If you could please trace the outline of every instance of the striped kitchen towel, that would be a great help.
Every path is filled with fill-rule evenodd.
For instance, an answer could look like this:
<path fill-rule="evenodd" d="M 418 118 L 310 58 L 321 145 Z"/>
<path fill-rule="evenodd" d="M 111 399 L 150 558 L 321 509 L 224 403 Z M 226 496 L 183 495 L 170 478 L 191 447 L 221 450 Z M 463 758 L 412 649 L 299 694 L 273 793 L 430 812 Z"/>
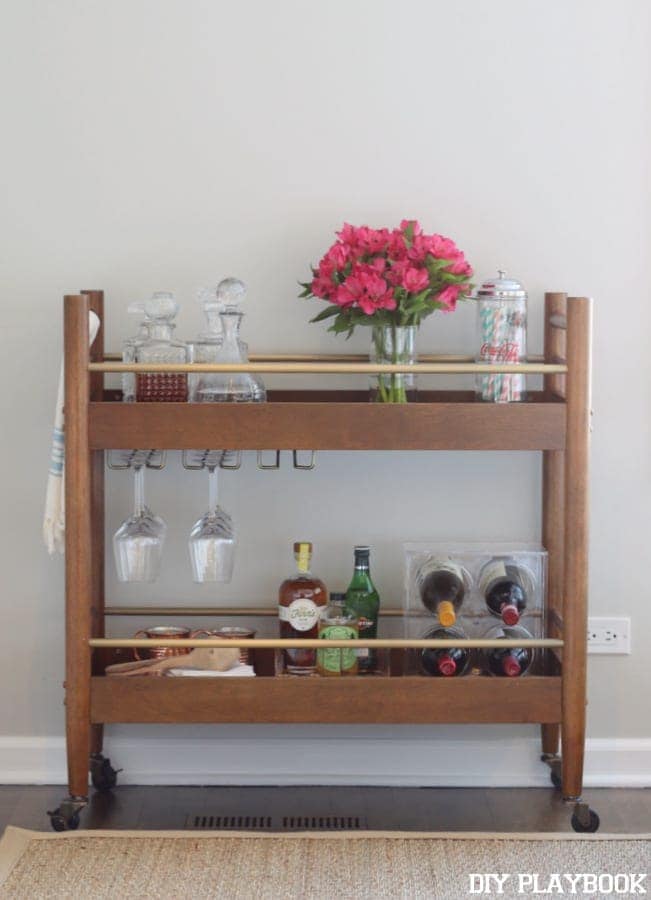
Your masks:
<path fill-rule="evenodd" d="M 43 537 L 49 553 L 64 552 L 65 544 L 64 466 L 65 456 L 64 417 L 64 371 L 62 362 L 60 371 L 48 477 L 43 528 Z M 98 316 L 90 310 L 89 315 L 89 336 L 91 346 L 96 336 L 100 323 Z"/>

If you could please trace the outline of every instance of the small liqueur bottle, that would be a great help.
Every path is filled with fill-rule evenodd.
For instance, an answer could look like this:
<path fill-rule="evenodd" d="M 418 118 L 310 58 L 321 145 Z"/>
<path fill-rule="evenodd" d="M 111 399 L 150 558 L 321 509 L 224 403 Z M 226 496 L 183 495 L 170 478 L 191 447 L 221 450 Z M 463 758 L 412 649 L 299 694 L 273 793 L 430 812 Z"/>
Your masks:
<path fill-rule="evenodd" d="M 311 573 L 310 569 L 312 550 L 312 544 L 308 542 L 298 542 L 293 545 L 297 568 L 296 574 L 281 583 L 279 594 L 280 637 L 285 638 L 319 638 L 318 622 L 327 604 L 328 595 L 325 584 Z M 287 673 L 299 675 L 310 675 L 316 671 L 316 649 L 289 649 L 284 651 L 285 666 Z"/>
<path fill-rule="evenodd" d="M 177 363 L 184 364 L 188 362 L 188 351 L 186 345 L 173 339 L 174 319 L 178 312 L 179 306 L 171 292 L 158 292 L 145 302 L 145 314 L 149 319 L 149 338 L 136 348 L 135 357 L 137 363 Z M 138 402 L 187 402 L 187 376 L 183 373 L 155 372 L 137 373 L 136 382 L 136 398 Z"/>
<path fill-rule="evenodd" d="M 346 612 L 344 608 L 345 594 L 339 593 L 330 593 L 330 602 L 324 611 L 319 621 L 319 639 L 354 640 L 359 636 L 358 620 L 354 615 Z M 326 648 L 317 650 L 317 670 L 319 674 L 324 676 L 355 675 L 358 671 L 358 663 L 356 651 L 352 648 Z"/>
<path fill-rule="evenodd" d="M 486 564 L 481 571 L 479 579 L 479 588 L 485 599 L 486 604 L 491 613 L 501 618 L 506 625 L 517 625 L 527 605 L 526 581 L 523 570 L 512 560 L 505 558 L 495 558 Z"/>
<path fill-rule="evenodd" d="M 371 579 L 369 561 L 371 549 L 367 546 L 355 546 L 354 551 L 354 571 L 353 576 L 345 596 L 345 612 L 357 618 L 360 638 L 376 638 L 380 603 L 380 597 Z M 377 656 L 376 652 L 369 648 L 361 648 L 356 651 L 358 659 L 359 674 L 372 673 L 376 669 Z"/>
<path fill-rule="evenodd" d="M 418 573 L 417 582 L 423 604 L 431 612 L 438 616 L 439 622 L 443 627 L 451 627 L 456 624 L 457 612 L 463 601 L 465 592 L 463 573 L 460 567 L 450 559 L 445 559 L 430 559 L 423 565 Z"/>
<path fill-rule="evenodd" d="M 451 648 L 426 648 L 422 650 L 421 663 L 423 670 L 430 675 L 446 677 L 462 676 L 467 671 L 470 661 L 470 650 L 466 647 Z M 468 638 L 460 627 L 447 628 L 437 627 L 432 629 L 422 636 L 426 639 L 438 639 L 447 640 Z"/>
<path fill-rule="evenodd" d="M 533 652 L 532 648 L 507 647 L 503 648 L 487 648 L 482 651 L 482 655 L 485 669 L 489 674 L 502 677 L 519 677 L 525 674 L 531 666 L 533 659 Z M 484 636 L 489 639 L 508 640 L 530 640 L 533 636 L 521 626 L 515 626 L 495 626 Z"/>

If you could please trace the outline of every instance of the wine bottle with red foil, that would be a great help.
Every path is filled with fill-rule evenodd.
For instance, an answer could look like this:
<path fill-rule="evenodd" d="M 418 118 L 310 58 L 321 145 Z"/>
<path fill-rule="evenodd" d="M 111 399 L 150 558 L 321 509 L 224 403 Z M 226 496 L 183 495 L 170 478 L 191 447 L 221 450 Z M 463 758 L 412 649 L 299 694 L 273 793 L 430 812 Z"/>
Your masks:
<path fill-rule="evenodd" d="M 426 648 L 421 651 L 421 665 L 424 672 L 429 675 L 445 677 L 452 677 L 464 675 L 469 668 L 471 649 L 464 647 L 450 648 Z M 432 629 L 423 635 L 423 639 L 452 640 L 457 639 L 466 640 L 467 636 L 460 627 L 447 628 L 437 627 Z"/>
<path fill-rule="evenodd" d="M 465 592 L 464 576 L 461 567 L 449 558 L 431 558 L 421 566 L 417 576 L 417 582 L 422 602 L 428 610 L 438 616 L 440 625 L 447 629 L 455 625 L 458 611 L 463 601 Z"/>
<path fill-rule="evenodd" d="M 506 647 L 502 648 L 486 648 L 482 650 L 484 668 L 487 673 L 500 677 L 519 677 L 525 674 L 532 666 L 534 652 L 532 648 L 514 647 Z M 523 626 L 497 626 L 491 629 L 484 637 L 493 640 L 531 640 L 532 636 Z"/>
<path fill-rule="evenodd" d="M 479 579 L 479 588 L 485 599 L 486 604 L 490 612 L 501 619 L 507 625 L 512 626 L 517 625 L 527 605 L 527 581 L 524 571 L 513 560 L 506 558 L 494 558 L 483 567 Z"/>

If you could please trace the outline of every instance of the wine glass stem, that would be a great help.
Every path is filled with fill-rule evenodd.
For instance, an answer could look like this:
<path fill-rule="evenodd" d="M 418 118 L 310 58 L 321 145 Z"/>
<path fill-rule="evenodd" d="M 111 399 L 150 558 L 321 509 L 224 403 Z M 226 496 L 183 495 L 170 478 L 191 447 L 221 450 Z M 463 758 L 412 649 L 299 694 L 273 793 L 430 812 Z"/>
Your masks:
<path fill-rule="evenodd" d="M 134 471 L 134 511 L 136 516 L 142 515 L 145 503 L 144 492 L 144 466 L 137 466 Z"/>
<path fill-rule="evenodd" d="M 215 517 L 217 512 L 218 496 L 218 490 L 217 467 L 211 466 L 208 471 L 209 471 L 209 508 L 208 513 L 210 517 Z"/>

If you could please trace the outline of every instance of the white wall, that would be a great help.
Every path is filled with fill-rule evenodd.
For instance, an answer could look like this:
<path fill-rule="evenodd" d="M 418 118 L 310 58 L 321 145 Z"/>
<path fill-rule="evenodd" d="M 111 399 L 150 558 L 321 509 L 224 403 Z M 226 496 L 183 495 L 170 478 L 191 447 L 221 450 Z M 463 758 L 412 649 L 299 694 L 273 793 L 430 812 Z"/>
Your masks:
<path fill-rule="evenodd" d="M 1 231 L 3 395 L 0 639 L 0 731 L 13 749 L 63 734 L 63 563 L 46 557 L 39 534 L 61 335 L 61 295 L 85 287 L 106 289 L 109 348 L 134 329 L 125 304 L 155 289 L 173 289 L 185 302 L 179 331 L 190 338 L 201 325 L 191 294 L 197 285 L 236 273 L 251 286 L 246 338 L 255 349 L 334 351 L 342 345 L 308 322 L 318 306 L 296 299 L 297 287 L 343 220 L 384 226 L 409 215 L 457 239 L 481 276 L 504 266 L 530 288 L 532 350 L 540 350 L 543 291 L 562 290 L 596 297 L 591 612 L 632 616 L 633 655 L 590 659 L 589 735 L 599 739 L 651 741 L 651 722 L 640 701 L 651 672 L 648 556 L 651 372 L 649 359 L 650 135 L 649 48 L 651 9 L 644 0 L 556 2 L 361 2 L 121 0 L 101 2 L 11 0 L 4 5 L 0 60 L 3 106 Z M 241 558 L 233 585 L 214 590 L 190 584 L 184 546 L 186 531 L 203 506 L 205 483 L 172 459 L 166 473 L 149 478 L 151 505 L 171 523 L 164 580 L 144 591 L 109 582 L 113 602 L 274 603 L 277 585 L 290 567 L 290 541 L 305 536 L 316 542 L 315 566 L 333 588 L 346 585 L 353 542 L 372 543 L 378 585 L 387 604 L 401 596 L 401 539 L 536 539 L 539 535 L 539 460 L 534 454 L 378 454 L 321 454 L 314 473 L 259 473 L 249 455 L 241 472 L 223 478 L 224 501 L 241 527 Z M 271 742 L 286 737 L 327 737 L 330 752 L 320 768 L 341 771 L 353 755 L 338 729 L 222 729 L 212 733 L 259 741 L 250 765 L 263 780 Z M 468 308 L 452 317 L 432 317 L 421 330 L 422 350 L 471 351 L 474 321 Z M 424 754 L 432 754 L 433 738 L 535 737 L 534 729 L 428 729 L 394 730 L 398 737 L 416 733 Z M 114 530 L 129 505 L 129 477 L 111 474 L 107 531 Z M 175 737 L 179 731 L 115 728 L 114 735 Z M 348 346 L 365 351 L 367 334 L 359 333 Z M 122 621 L 114 625 L 123 635 L 140 623 Z"/>

